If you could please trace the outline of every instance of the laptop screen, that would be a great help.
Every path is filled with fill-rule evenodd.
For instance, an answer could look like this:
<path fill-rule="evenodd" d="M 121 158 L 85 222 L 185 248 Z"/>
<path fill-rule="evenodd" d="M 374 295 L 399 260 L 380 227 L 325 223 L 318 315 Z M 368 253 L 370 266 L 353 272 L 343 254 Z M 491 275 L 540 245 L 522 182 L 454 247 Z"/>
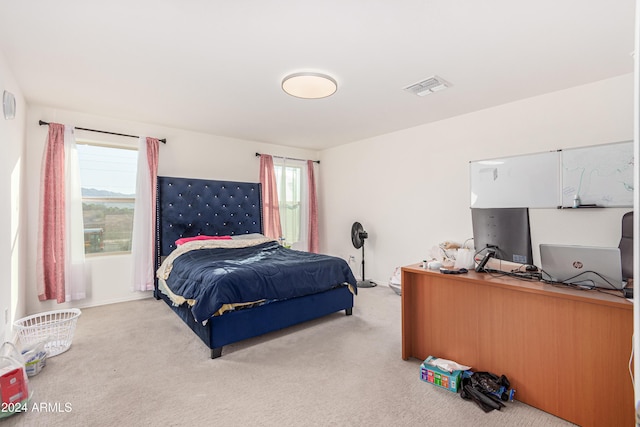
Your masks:
<path fill-rule="evenodd" d="M 585 246 L 540 244 L 540 254 L 543 273 L 543 279 L 555 282 L 560 282 L 590 288 L 596 287 L 606 289 L 622 289 L 623 287 L 620 251 L 618 248 Z"/>

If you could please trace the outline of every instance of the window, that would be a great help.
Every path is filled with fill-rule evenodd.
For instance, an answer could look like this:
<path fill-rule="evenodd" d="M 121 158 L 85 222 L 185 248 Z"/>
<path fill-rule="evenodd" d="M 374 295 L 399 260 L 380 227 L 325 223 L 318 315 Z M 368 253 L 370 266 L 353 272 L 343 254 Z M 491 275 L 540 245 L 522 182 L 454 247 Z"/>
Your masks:
<path fill-rule="evenodd" d="M 114 146 L 101 145 L 78 141 L 77 145 L 80 170 L 80 179 L 82 190 L 85 254 L 97 254 L 130 252 L 132 235 L 137 169 L 137 148 L 125 148 Z"/>
<path fill-rule="evenodd" d="M 274 159 L 274 167 L 278 191 L 278 200 L 279 204 L 281 225 L 283 236 L 286 245 L 296 249 L 307 250 L 307 217 L 308 213 L 307 184 L 306 163 L 288 159 L 279 160 Z"/>

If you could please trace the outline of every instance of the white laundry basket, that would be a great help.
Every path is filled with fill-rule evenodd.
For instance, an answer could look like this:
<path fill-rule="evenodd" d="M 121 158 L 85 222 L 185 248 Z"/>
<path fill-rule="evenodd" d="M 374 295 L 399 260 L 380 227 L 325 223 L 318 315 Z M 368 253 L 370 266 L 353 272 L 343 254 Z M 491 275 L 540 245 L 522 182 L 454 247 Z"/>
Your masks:
<path fill-rule="evenodd" d="M 77 320 L 81 313 L 80 309 L 66 309 L 46 312 L 25 317 L 15 321 L 14 326 L 17 331 L 21 343 L 24 347 L 40 342 L 45 342 L 45 348 L 48 357 L 52 357 L 67 351 L 71 345 L 76 326 Z"/>

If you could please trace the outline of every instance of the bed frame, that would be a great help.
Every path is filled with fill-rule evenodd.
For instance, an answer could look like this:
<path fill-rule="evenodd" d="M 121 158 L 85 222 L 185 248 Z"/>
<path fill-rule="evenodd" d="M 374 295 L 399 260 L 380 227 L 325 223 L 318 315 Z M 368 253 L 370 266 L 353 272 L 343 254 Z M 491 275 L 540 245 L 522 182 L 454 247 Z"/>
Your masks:
<path fill-rule="evenodd" d="M 175 247 L 175 241 L 179 238 L 200 235 L 236 235 L 262 232 L 261 186 L 257 183 L 251 183 L 168 177 L 159 176 L 157 182 L 156 243 L 155 265 L 156 271 L 161 262 Z M 154 294 L 155 298 L 164 300 L 201 339 L 211 351 L 211 358 L 221 357 L 223 346 L 330 314 L 342 310 L 348 315 L 352 315 L 353 295 L 346 286 L 315 294 L 271 303 L 231 312 L 211 318 L 205 326 L 195 321 L 188 306 L 175 307 L 169 299 L 157 289 L 157 279 Z"/>

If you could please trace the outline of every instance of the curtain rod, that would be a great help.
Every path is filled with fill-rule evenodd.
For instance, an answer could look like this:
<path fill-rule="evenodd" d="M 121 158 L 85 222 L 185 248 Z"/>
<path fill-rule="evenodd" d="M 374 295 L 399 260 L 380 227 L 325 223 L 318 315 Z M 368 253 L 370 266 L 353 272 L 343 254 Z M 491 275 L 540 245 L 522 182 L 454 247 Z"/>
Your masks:
<path fill-rule="evenodd" d="M 99 130 L 85 128 L 79 127 L 75 127 L 75 129 L 106 134 L 135 138 L 139 138 L 139 136 L 126 134 L 112 132 Z M 40 126 L 45 125 L 49 125 L 49 123 L 41 120 L 39 120 L 39 124 Z M 159 141 L 165 144 L 166 144 L 166 138 L 164 139 L 159 139 Z"/>
<path fill-rule="evenodd" d="M 294 160 L 301 161 L 308 161 L 304 159 L 295 158 L 280 156 L 273 156 L 271 157 L 277 158 Z M 320 164 L 320 160 L 313 160 L 314 163 Z M 261 156 L 261 153 L 256 152 L 255 155 L 257 157 Z"/>

